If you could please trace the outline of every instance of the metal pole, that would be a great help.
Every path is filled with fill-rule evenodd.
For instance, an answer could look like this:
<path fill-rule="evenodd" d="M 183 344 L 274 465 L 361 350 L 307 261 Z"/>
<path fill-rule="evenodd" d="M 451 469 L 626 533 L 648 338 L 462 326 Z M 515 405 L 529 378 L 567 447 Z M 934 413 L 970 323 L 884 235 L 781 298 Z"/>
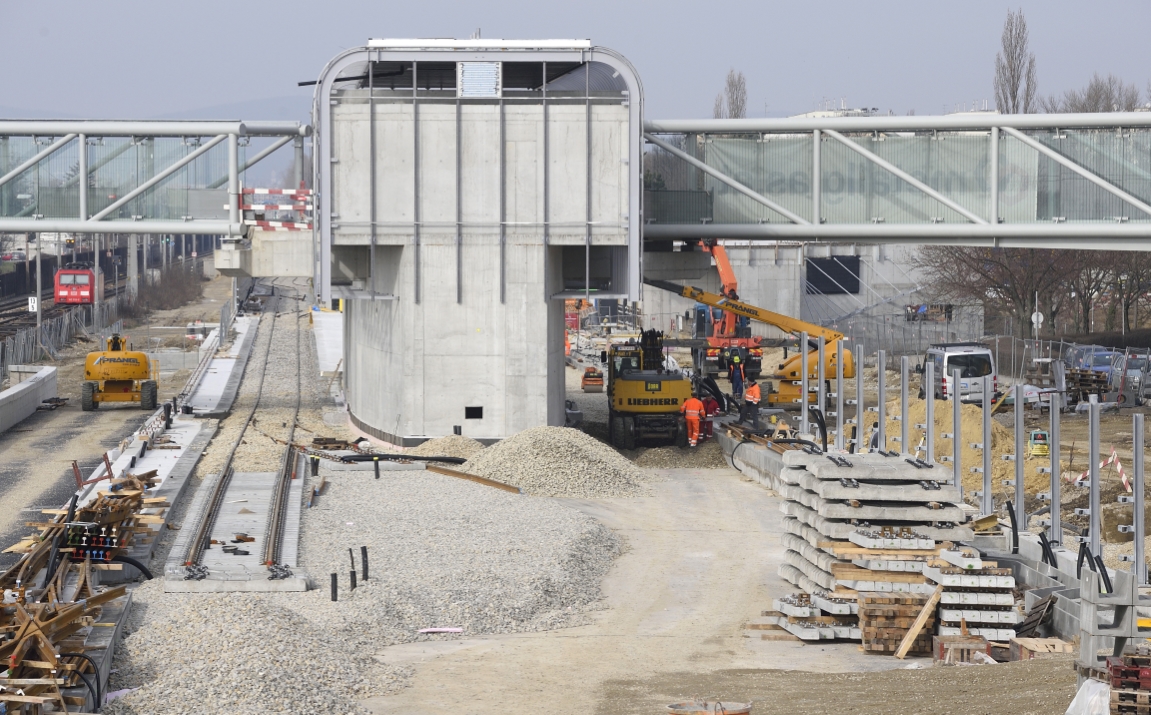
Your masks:
<path fill-rule="evenodd" d="M 929 464 L 935 465 L 934 430 L 934 363 L 929 360 L 924 363 L 923 384 L 926 411 L 925 418 L 925 440 L 926 450 L 925 461 Z"/>
<path fill-rule="evenodd" d="M 856 452 L 863 452 L 866 444 L 865 435 L 865 401 L 862 356 L 863 352 L 862 341 L 854 344 L 855 349 L 854 356 L 860 356 L 857 360 L 855 365 L 856 403 L 855 419 L 856 423 Z"/>
<path fill-rule="evenodd" d="M 238 134 L 227 134 L 228 172 L 228 199 L 229 223 L 236 224 L 240 222 L 239 199 L 240 192 L 239 181 L 239 155 Z M 220 137 L 218 137 L 188 156 L 193 156 L 214 145 Z M 160 176 L 165 175 L 162 171 Z"/>
<path fill-rule="evenodd" d="M 900 398 L 901 402 L 900 407 L 901 411 L 900 416 L 901 429 L 900 440 L 900 452 L 906 454 L 913 453 L 908 444 L 909 438 L 910 422 L 908 416 L 908 391 L 909 369 L 909 356 L 901 356 L 901 381 Z"/>
<path fill-rule="evenodd" d="M 1053 543 L 1062 543 L 1061 508 L 1061 474 L 1060 451 L 1060 415 L 1062 403 L 1062 395 L 1055 391 L 1051 394 L 1050 411 L 1050 432 L 1049 437 L 1050 449 L 1050 521 L 1048 539 Z"/>
<path fill-rule="evenodd" d="M 87 178 L 88 172 L 88 163 L 87 138 L 85 134 L 80 134 L 78 138 L 79 140 L 79 164 L 78 175 L 81 179 L 78 192 L 79 196 L 79 219 L 83 221 L 88 219 L 88 193 L 89 187 Z"/>
<path fill-rule="evenodd" d="M 838 450 L 843 451 L 845 446 L 845 439 L 844 435 L 846 424 L 844 417 L 844 374 L 843 359 L 844 353 L 843 338 L 836 342 L 836 424 L 837 428 L 835 444 Z"/>
<path fill-rule="evenodd" d="M 817 353 L 818 361 L 816 373 L 817 373 L 817 384 L 816 388 L 817 402 L 817 407 L 821 412 L 825 410 L 826 406 L 826 395 L 825 386 L 826 382 L 825 367 L 826 350 L 825 347 L 825 338 L 821 335 L 817 337 Z"/>
<path fill-rule="evenodd" d="M 1100 406 L 1097 401 L 1092 401 L 1089 405 L 1089 487 L 1090 491 L 1089 512 L 1089 547 L 1091 555 L 1100 554 L 1101 519 L 1100 496 L 1099 451 L 1099 428 Z"/>
<path fill-rule="evenodd" d="M 963 500 L 962 459 L 962 405 L 958 393 L 958 388 L 960 384 L 960 370 L 956 369 L 952 373 L 952 389 L 949 395 L 953 404 L 953 431 L 952 435 L 953 441 L 953 476 L 955 484 L 959 492 L 959 497 L 961 504 Z"/>
<path fill-rule="evenodd" d="M 1014 387 L 1014 430 L 1015 452 L 1014 503 L 1018 528 L 1027 531 L 1026 514 L 1024 506 L 1025 457 L 1024 444 L 1024 403 L 1023 385 L 1017 383 Z"/>
<path fill-rule="evenodd" d="M 821 131 L 817 129 L 813 131 L 813 162 L 812 185 L 812 222 L 816 225 L 822 224 L 821 213 Z"/>
<path fill-rule="evenodd" d="M 982 378 L 983 383 L 982 412 L 982 425 L 983 429 L 982 442 L 982 497 L 981 506 L 982 514 L 988 515 L 993 514 L 992 476 L 991 427 L 991 379 L 988 375 Z M 960 401 L 959 382 L 956 382 L 957 388 L 955 392 L 955 399 Z"/>
<path fill-rule="evenodd" d="M 990 162 L 989 173 L 990 184 L 989 188 L 990 198 L 990 213 L 989 220 L 993 225 L 999 223 L 999 144 L 1000 132 L 999 127 L 992 127 L 990 137 Z"/>
<path fill-rule="evenodd" d="M 879 350 L 877 354 L 878 390 L 878 404 L 877 408 L 878 414 L 878 428 L 877 449 L 885 452 L 887 448 L 886 439 L 886 424 L 885 407 L 886 399 L 885 368 L 886 350 Z"/>
<path fill-rule="evenodd" d="M 1133 457 L 1134 479 L 1132 500 L 1133 506 L 1134 572 L 1137 585 L 1147 584 L 1147 566 L 1144 550 L 1144 542 L 1145 528 L 1144 524 L 1145 510 L 1144 485 L 1145 481 L 1144 466 L 1144 415 L 1136 412 L 1133 416 Z"/>
<path fill-rule="evenodd" d="M 801 387 L 800 410 L 800 419 L 799 432 L 803 434 L 808 434 L 808 398 L 809 394 L 808 365 L 808 333 L 804 331 L 800 333 L 800 349 L 799 353 L 801 368 Z"/>
<path fill-rule="evenodd" d="M 36 352 L 38 355 L 42 339 L 42 261 L 41 257 L 42 251 L 42 244 L 40 234 L 35 234 L 36 252 L 36 326 L 37 324 Z"/>

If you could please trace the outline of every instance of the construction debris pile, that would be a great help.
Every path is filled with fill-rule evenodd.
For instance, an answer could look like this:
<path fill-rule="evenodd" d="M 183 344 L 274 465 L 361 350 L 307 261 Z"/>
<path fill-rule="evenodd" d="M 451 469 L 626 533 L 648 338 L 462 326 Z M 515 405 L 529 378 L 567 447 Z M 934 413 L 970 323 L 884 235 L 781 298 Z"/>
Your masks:
<path fill-rule="evenodd" d="M 521 432 L 481 451 L 461 467 L 463 471 L 518 486 L 527 494 L 539 496 L 585 498 L 605 498 L 639 496 L 646 493 L 645 482 L 651 478 L 611 447 L 577 430 L 559 427 L 536 427 Z"/>

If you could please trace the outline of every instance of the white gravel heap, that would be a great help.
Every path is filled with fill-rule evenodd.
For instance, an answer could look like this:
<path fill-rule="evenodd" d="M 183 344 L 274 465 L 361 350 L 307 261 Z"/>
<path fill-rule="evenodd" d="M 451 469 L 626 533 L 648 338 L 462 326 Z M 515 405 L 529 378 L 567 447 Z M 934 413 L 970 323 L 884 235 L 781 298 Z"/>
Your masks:
<path fill-rule="evenodd" d="M 484 449 L 484 445 L 478 441 L 468 437 L 457 435 L 448 435 L 448 436 L 432 439 L 406 451 L 405 453 L 420 456 L 443 456 L 470 459 L 477 453 Z"/>
<path fill-rule="evenodd" d="M 340 621 L 350 633 L 370 632 L 394 642 L 413 640 L 422 627 L 462 627 L 465 634 L 512 632 L 556 628 L 583 622 L 582 609 L 600 599 L 599 583 L 619 551 L 618 537 L 596 520 L 564 505 L 514 494 L 470 482 L 423 471 L 389 472 L 378 481 L 368 472 L 328 472 L 321 466 L 330 486 L 305 518 L 302 563 L 321 589 L 305 595 L 325 618 Z M 353 591 L 347 590 L 351 565 L 347 549 L 353 549 L 359 574 L 361 545 L 369 546 L 370 580 Z M 340 574 L 340 603 L 330 603 L 328 585 L 332 572 Z"/>
<path fill-rule="evenodd" d="M 119 643 L 109 690 L 144 686 L 108 704 L 102 711 L 109 715 L 199 714 L 246 715 L 253 713 L 339 713 L 362 712 L 355 702 L 390 689 L 389 681 L 397 681 L 400 671 L 382 666 L 337 631 L 325 629 L 285 607 L 283 594 L 164 594 L 160 580 L 154 580 L 135 590 L 130 629 L 145 615 L 149 623 Z"/>
<path fill-rule="evenodd" d="M 609 446 L 578 430 L 560 427 L 537 427 L 526 430 L 485 449 L 461 467 L 463 471 L 517 486 L 532 495 L 583 498 L 603 498 L 637 496 L 646 493 L 645 483 L 648 479 L 644 472 Z"/>

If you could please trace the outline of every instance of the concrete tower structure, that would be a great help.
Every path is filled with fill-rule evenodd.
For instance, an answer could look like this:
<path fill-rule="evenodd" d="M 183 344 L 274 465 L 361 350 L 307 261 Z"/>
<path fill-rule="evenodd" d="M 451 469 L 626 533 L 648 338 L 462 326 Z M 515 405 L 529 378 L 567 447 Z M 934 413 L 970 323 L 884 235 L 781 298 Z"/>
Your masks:
<path fill-rule="evenodd" d="M 317 200 L 315 286 L 321 300 L 345 299 L 345 388 L 352 421 L 364 431 L 396 444 L 408 445 L 461 428 L 463 434 L 480 439 L 499 439 L 531 426 L 564 424 L 563 299 L 575 297 L 639 299 L 641 279 L 641 198 L 640 175 L 642 92 L 637 74 L 623 56 L 581 40 L 374 40 L 333 59 L 319 77 L 314 108 Z"/>

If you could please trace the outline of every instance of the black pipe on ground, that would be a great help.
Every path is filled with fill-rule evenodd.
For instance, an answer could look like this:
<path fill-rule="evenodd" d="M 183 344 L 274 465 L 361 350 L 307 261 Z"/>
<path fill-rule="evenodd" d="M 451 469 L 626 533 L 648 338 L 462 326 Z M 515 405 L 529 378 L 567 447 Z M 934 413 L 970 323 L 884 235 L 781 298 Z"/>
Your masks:
<path fill-rule="evenodd" d="M 118 562 L 127 564 L 137 568 L 144 577 L 148 580 L 153 579 L 153 575 L 146 566 L 134 558 L 124 555 L 117 555 L 110 560 L 113 562 Z"/>
<path fill-rule="evenodd" d="M 377 460 L 394 461 L 406 460 L 432 462 L 441 462 L 455 464 L 463 464 L 469 460 L 463 458 L 443 456 L 422 456 L 399 454 L 357 454 L 343 456 L 339 458 L 345 462 L 361 462 Z"/>

